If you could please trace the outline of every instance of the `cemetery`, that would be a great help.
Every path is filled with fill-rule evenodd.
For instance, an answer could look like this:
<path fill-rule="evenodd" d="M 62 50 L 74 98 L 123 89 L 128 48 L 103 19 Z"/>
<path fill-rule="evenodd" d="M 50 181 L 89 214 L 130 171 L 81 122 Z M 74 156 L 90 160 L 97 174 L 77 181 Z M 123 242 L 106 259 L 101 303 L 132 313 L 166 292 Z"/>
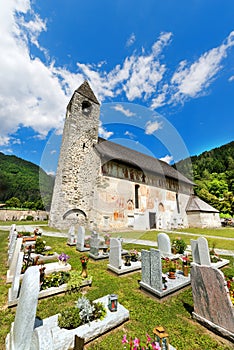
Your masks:
<path fill-rule="evenodd" d="M 221 269 L 233 265 L 234 257 L 220 258 L 213 249 L 209 248 L 207 240 L 203 237 L 191 241 L 191 250 L 186 247 L 183 252 L 173 251 L 173 242 L 166 233 L 160 232 L 154 236 L 158 247 L 126 243 L 124 239 L 110 236 L 107 253 L 102 248 L 105 243 L 104 235 L 90 231 L 90 250 L 77 250 L 77 242 L 85 245 L 80 236 L 85 237 L 84 227 L 68 230 L 67 238 L 45 237 L 52 249 L 63 252 L 56 255 L 58 270 L 46 275 L 42 267 L 54 262 L 28 266 L 23 275 L 21 272 L 24 255 L 23 237 L 17 238 L 12 228 L 13 240 L 9 238 L 8 244 L 6 235 L 5 250 L 6 254 L 5 263 L 8 268 L 8 277 L 12 276 L 12 281 L 5 285 L 8 291 L 9 316 L 11 321 L 4 336 L 6 350 L 15 350 L 96 349 L 130 349 L 131 344 L 138 344 L 139 349 L 166 349 L 175 350 L 222 349 L 229 350 L 234 340 L 234 310 L 232 299 L 233 281 L 225 277 Z M 43 279 L 46 287 L 50 285 L 50 280 L 61 273 L 65 282 L 66 274 L 73 272 L 81 277 L 84 285 L 79 284 L 78 288 L 68 288 L 68 284 L 42 289 Z M 91 314 L 95 303 L 99 305 L 102 318 L 95 320 Z M 107 258 L 93 259 L 92 255 L 108 254 Z M 70 266 L 69 271 L 59 272 L 63 267 Z M 175 322 L 175 313 L 182 319 Z M 207 335 L 207 329 L 211 330 L 213 335 Z M 183 327 L 186 327 L 186 338 L 183 333 Z M 193 324 L 185 320 L 194 319 Z M 214 255 L 217 261 L 212 262 Z"/>

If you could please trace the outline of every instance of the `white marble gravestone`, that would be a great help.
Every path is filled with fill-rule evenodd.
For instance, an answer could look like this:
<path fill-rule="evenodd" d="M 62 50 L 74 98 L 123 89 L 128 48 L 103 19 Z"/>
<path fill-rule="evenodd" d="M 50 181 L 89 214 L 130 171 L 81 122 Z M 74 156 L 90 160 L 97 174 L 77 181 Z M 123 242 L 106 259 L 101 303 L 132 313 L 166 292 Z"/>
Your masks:
<path fill-rule="evenodd" d="M 114 267 L 115 268 L 120 269 L 122 264 L 121 251 L 121 241 L 118 239 L 114 238 L 110 238 L 110 246 L 109 261 L 109 265 Z"/>
<path fill-rule="evenodd" d="M 96 231 L 92 231 L 90 241 L 90 254 L 94 256 L 98 256 L 99 254 L 99 249 L 100 241 L 98 233 Z"/>
<path fill-rule="evenodd" d="M 159 233 L 157 237 L 157 240 L 158 248 L 162 253 L 171 254 L 171 245 L 169 236 L 165 233 Z"/>
<path fill-rule="evenodd" d="M 67 244 L 71 246 L 76 245 L 76 241 L 77 239 L 75 235 L 75 227 L 73 226 L 72 225 L 69 229 L 68 233 L 68 237 Z"/>
<path fill-rule="evenodd" d="M 17 232 L 15 228 L 13 232 L 10 232 L 9 240 L 8 253 L 8 267 L 11 264 L 12 258 L 14 251 L 17 239 L 18 232 L 17 234 Z"/>
<path fill-rule="evenodd" d="M 201 265 L 211 266 L 211 264 L 209 250 L 207 239 L 203 237 L 200 237 L 196 240 L 191 240 L 191 247 L 192 251 L 193 261 L 194 262 Z"/>
<path fill-rule="evenodd" d="M 13 279 L 11 288 L 8 290 L 9 298 L 12 299 L 16 299 L 18 296 L 19 289 L 20 283 L 20 278 L 22 266 L 24 253 L 22 252 L 21 251 L 18 255 L 18 259 L 15 272 Z"/>
<path fill-rule="evenodd" d="M 191 276 L 191 281 L 194 305 L 193 317 L 208 328 L 234 342 L 234 310 L 222 271 L 212 266 L 199 265 L 195 263 L 192 263 Z"/>
<path fill-rule="evenodd" d="M 78 229 L 77 237 L 76 242 L 76 250 L 83 252 L 83 251 L 87 251 L 90 249 L 85 247 L 84 248 L 85 236 L 85 228 L 83 226 L 79 226 Z"/>
<path fill-rule="evenodd" d="M 12 282 L 13 278 L 15 274 L 16 267 L 18 260 L 19 253 L 20 253 L 23 240 L 22 238 L 17 238 L 14 251 L 12 255 L 11 262 L 9 268 L 9 270 L 7 272 L 7 276 L 6 283 L 8 283 Z"/>
<path fill-rule="evenodd" d="M 12 325 L 11 330 L 6 339 L 6 350 L 31 350 L 31 341 L 34 328 L 35 319 L 38 300 L 38 296 L 40 287 L 39 280 L 39 271 L 38 266 L 29 267 L 25 273 L 22 284 L 14 322 Z"/>

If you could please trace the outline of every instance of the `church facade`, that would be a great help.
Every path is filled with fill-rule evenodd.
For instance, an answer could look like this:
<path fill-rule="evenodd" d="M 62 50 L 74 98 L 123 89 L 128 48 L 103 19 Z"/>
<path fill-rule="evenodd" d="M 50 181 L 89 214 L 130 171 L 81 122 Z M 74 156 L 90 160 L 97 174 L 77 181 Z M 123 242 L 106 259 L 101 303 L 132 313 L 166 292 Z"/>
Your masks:
<path fill-rule="evenodd" d="M 61 229 L 66 229 L 75 224 L 85 224 L 89 229 L 107 230 L 129 230 L 168 229 L 191 226 L 206 227 L 215 227 L 220 226 L 219 212 L 199 199 L 197 202 L 193 192 L 194 183 L 165 162 L 98 137 L 100 106 L 98 100 L 86 80 L 74 93 L 67 107 L 63 136 L 53 194 L 50 213 L 49 226 Z"/>

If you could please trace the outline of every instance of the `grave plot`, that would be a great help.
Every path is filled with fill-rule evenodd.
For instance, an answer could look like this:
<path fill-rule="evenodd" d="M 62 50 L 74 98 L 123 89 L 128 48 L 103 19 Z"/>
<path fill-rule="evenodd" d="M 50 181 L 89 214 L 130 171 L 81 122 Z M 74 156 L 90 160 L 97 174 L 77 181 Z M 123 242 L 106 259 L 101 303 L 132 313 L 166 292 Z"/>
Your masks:
<path fill-rule="evenodd" d="M 100 239 L 98 233 L 97 234 L 94 230 L 91 235 L 90 244 L 90 250 L 89 255 L 92 259 L 96 260 L 105 259 L 109 258 L 109 249 L 110 249 L 109 245 L 105 244 L 105 242 Z M 121 255 L 125 255 L 129 252 L 127 250 L 123 250 L 121 247 Z M 122 246 L 122 241 L 120 240 L 119 240 L 121 244 Z"/>
<path fill-rule="evenodd" d="M 75 291 L 79 290 L 81 288 L 92 285 L 92 277 L 87 276 L 86 278 L 82 278 L 80 272 L 76 271 L 63 272 L 63 271 L 59 272 L 55 272 L 50 275 L 48 275 L 43 278 L 41 276 L 43 273 L 42 267 L 36 266 L 39 270 L 40 274 L 40 289 L 38 297 L 39 299 L 48 297 L 68 291 L 68 290 Z M 20 284 L 19 271 L 16 271 L 11 288 L 9 288 L 8 293 L 8 307 L 12 307 L 17 305 L 18 301 L 18 297 L 20 292 Z M 54 284 L 58 286 L 50 286 Z"/>
<path fill-rule="evenodd" d="M 139 282 L 141 289 L 145 290 L 156 296 L 160 298 L 179 290 L 190 284 L 190 275 L 184 276 L 183 271 L 176 270 L 173 277 L 169 279 L 169 273 L 165 274 L 162 273 L 162 260 L 161 253 L 159 250 L 151 248 L 150 250 L 142 250 L 141 252 L 142 274 L 142 278 L 140 282 Z"/>
<path fill-rule="evenodd" d="M 157 242 L 158 250 L 160 250 L 162 259 L 163 258 L 168 258 L 171 260 L 177 259 L 183 254 L 176 253 L 172 253 L 172 249 L 170 240 L 169 236 L 165 233 L 161 232 L 163 233 L 159 233 L 157 237 Z"/>
<path fill-rule="evenodd" d="M 129 319 L 129 311 L 119 303 L 118 303 L 116 311 L 111 312 L 108 307 L 109 300 L 109 296 L 107 295 L 94 301 L 95 302 L 102 302 L 106 310 L 106 314 L 104 319 L 90 322 L 90 324 L 85 324 L 70 330 L 58 327 L 58 314 L 42 320 L 42 325 L 40 325 L 34 329 L 34 325 L 38 300 L 39 288 L 39 281 L 40 275 L 37 266 L 33 266 L 28 268 L 25 274 L 16 311 L 15 320 L 11 325 L 11 329 L 6 338 L 6 350 L 22 349 L 27 350 L 66 350 L 74 348 L 74 340 L 76 335 L 79 337 L 84 338 L 85 343 L 105 333 L 118 326 Z"/>
<path fill-rule="evenodd" d="M 139 270 L 141 269 L 141 265 L 140 256 L 137 251 L 132 251 L 132 254 L 126 254 L 122 259 L 121 252 L 121 243 L 120 239 L 112 238 L 111 237 L 110 242 L 109 264 L 107 266 L 108 269 L 119 275 Z"/>
<path fill-rule="evenodd" d="M 215 254 L 214 249 L 211 251 L 209 250 L 208 243 L 207 239 L 203 237 L 200 237 L 196 240 L 191 240 L 191 245 L 193 260 L 193 262 L 199 265 L 213 266 L 214 267 L 219 268 L 224 267 L 224 266 L 229 264 L 229 260 L 220 258 L 216 255 Z"/>
<path fill-rule="evenodd" d="M 21 265 L 21 269 L 22 271 L 23 263 L 23 259 L 22 257 L 21 263 L 18 263 L 19 255 L 21 251 L 22 242 L 22 238 L 18 238 L 16 243 L 15 246 L 14 253 L 13 253 L 10 266 L 7 272 L 7 276 L 6 283 L 10 283 L 13 281 L 16 269 L 17 264 L 22 264 Z M 50 262 L 52 263 L 47 263 L 45 264 L 46 268 L 46 274 L 49 274 L 53 272 L 60 271 L 68 271 L 71 269 L 71 265 L 69 263 L 63 264 L 62 264 L 58 262 Z M 21 272 L 20 276 L 20 280 L 22 279 L 23 275 Z M 29 262 L 28 259 L 27 262 Z M 20 269 L 20 267 L 17 268 Z M 24 253 L 23 256 L 24 258 Z"/>
<path fill-rule="evenodd" d="M 227 286 L 223 273 L 215 267 L 211 266 L 199 265 L 193 262 L 191 272 L 191 281 L 194 305 L 193 317 L 199 322 L 209 329 L 234 342 L 234 309 Z"/>

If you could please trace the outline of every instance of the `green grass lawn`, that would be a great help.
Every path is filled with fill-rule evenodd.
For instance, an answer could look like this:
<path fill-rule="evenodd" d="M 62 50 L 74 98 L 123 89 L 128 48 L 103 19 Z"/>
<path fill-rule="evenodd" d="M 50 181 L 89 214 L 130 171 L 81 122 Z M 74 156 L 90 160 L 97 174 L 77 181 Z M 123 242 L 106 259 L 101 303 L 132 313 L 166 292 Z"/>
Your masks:
<path fill-rule="evenodd" d="M 170 338 L 170 343 L 178 350 L 226 350 L 234 348 L 230 343 L 208 331 L 192 319 L 193 301 L 191 288 L 189 287 L 174 295 L 162 300 L 159 300 L 143 293 L 139 287 L 139 280 L 141 280 L 141 272 L 133 273 L 119 277 L 108 271 L 107 266 L 108 260 L 94 261 L 90 259 L 88 263 L 88 271 L 94 280 L 92 286 L 85 288 L 86 296 L 91 300 L 101 297 L 107 294 L 116 293 L 120 303 L 130 311 L 130 320 L 114 330 L 87 344 L 84 349 L 97 350 L 110 350 L 123 349 L 121 342 L 123 335 L 127 334 L 128 338 L 133 337 L 137 337 L 144 340 L 147 333 L 153 337 L 153 328 L 158 325 L 162 325 L 168 331 Z M 7 240 L 8 232 L 0 231 L 0 254 L 1 258 L 0 263 L 0 325 L 0 349 L 5 349 L 5 338 L 10 329 L 10 325 L 14 320 L 15 308 L 7 309 L 7 294 L 9 286 L 5 284 L 7 268 L 6 266 L 7 256 Z M 74 304 L 81 295 L 80 291 L 72 294 L 67 293 L 44 299 L 38 300 L 37 316 L 43 319 L 59 312 Z M 50 237 L 44 236 L 47 245 L 51 246 L 53 251 L 60 253 L 64 252 L 70 256 L 69 262 L 75 270 L 81 270 L 81 266 L 79 258 L 82 254 L 73 247 L 69 247 L 66 243 L 66 239 L 62 238 Z M 124 244 L 123 248 L 128 249 L 133 248 L 140 249 L 149 247 L 140 245 Z M 230 258 L 230 265 L 233 266 L 234 258 Z M 155 232 L 151 234 L 155 236 Z"/>

